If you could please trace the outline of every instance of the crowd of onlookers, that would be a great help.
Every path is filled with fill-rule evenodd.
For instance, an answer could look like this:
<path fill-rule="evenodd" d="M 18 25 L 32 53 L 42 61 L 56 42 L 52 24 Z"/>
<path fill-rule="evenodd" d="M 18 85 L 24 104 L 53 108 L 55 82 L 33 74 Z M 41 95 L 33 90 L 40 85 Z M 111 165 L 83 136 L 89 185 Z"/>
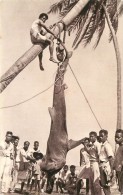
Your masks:
<path fill-rule="evenodd" d="M 108 141 L 108 130 L 100 130 L 98 135 L 95 131 L 90 132 L 88 137 L 84 138 L 82 142 L 82 147 L 80 151 L 80 171 L 76 171 L 76 166 L 74 165 L 69 166 L 65 165 L 62 170 L 52 177 L 51 186 L 54 187 L 56 192 L 74 194 L 79 195 L 81 189 L 85 184 L 86 188 L 86 195 L 90 193 L 93 195 L 102 195 L 102 189 L 105 195 L 110 195 L 111 193 L 110 188 L 113 182 L 116 182 L 120 193 L 123 195 L 123 130 L 120 129 L 116 131 L 115 136 L 116 148 L 114 153 L 112 147 Z M 8 131 L 4 140 L 0 144 L 0 194 L 7 193 L 15 192 L 17 183 L 20 183 L 20 193 L 24 193 L 24 190 L 31 193 L 33 191 L 41 193 L 45 190 L 47 193 L 47 174 L 41 170 L 41 166 L 43 155 L 40 150 L 38 141 L 34 141 L 33 149 L 30 149 L 30 145 L 29 141 L 25 141 L 23 147 L 19 147 L 19 136 L 14 136 L 12 132 Z M 55 182 L 55 187 L 53 186 Z M 86 181 L 84 185 L 84 181 Z"/>

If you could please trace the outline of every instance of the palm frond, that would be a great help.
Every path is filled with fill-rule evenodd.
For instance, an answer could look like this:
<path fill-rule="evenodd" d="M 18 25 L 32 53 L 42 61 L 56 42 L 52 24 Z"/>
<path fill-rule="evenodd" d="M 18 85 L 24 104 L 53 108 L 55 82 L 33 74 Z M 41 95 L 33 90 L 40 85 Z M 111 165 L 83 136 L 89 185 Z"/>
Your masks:
<path fill-rule="evenodd" d="M 73 43 L 72 47 L 74 47 L 78 40 L 80 36 L 84 26 L 86 22 L 88 17 L 89 17 L 89 14 L 91 6 L 89 5 L 87 10 L 86 7 L 83 9 L 79 16 L 80 18 L 81 16 L 81 22 L 79 23 L 78 30 L 76 34 L 76 36 Z"/>
<path fill-rule="evenodd" d="M 121 16 L 123 15 L 123 1 L 121 1 L 121 3 L 118 9 L 118 15 Z"/>
<path fill-rule="evenodd" d="M 79 45 L 83 40 L 84 35 L 85 36 L 89 26 L 92 20 L 93 16 L 93 14 L 89 17 L 88 18 L 86 21 L 86 23 L 83 28 L 79 37 L 79 39 L 76 43 L 74 47 L 74 49 L 77 49 Z"/>
<path fill-rule="evenodd" d="M 82 19 L 80 15 L 78 15 L 68 27 L 68 31 L 70 32 L 74 32 L 76 30 L 80 27 L 80 24 Z"/>
<path fill-rule="evenodd" d="M 113 28 L 116 34 L 118 27 L 118 21 L 117 6 L 117 0 L 108 0 L 108 4 L 106 5 L 107 11 L 109 15 L 110 20 Z M 112 39 L 112 35 L 110 32 L 109 37 L 109 43 Z"/>
<path fill-rule="evenodd" d="M 98 45 L 100 41 L 102 35 L 105 28 L 105 16 L 103 13 L 102 18 L 100 21 L 96 30 L 97 32 L 97 39 L 96 40 L 93 48 L 95 49 Z"/>
<path fill-rule="evenodd" d="M 67 4 L 67 6 L 64 6 L 60 14 L 61 17 L 67 16 L 65 15 L 68 14 L 69 11 L 76 5 L 77 1 L 74 2 L 70 4 Z"/>
<path fill-rule="evenodd" d="M 73 48 L 76 49 L 82 41 L 83 42 L 85 43 L 85 44 L 90 42 L 90 41 L 92 37 L 94 32 L 92 31 L 95 31 L 93 27 L 93 26 L 95 22 L 96 13 L 98 9 L 96 5 L 98 3 L 93 1 L 93 3 L 91 2 L 89 11 L 87 17 L 85 22 L 84 20 L 84 23 L 83 28 L 82 28 L 79 30 L 78 31 L 77 37 L 75 38 L 74 43 L 75 47 Z"/>
<path fill-rule="evenodd" d="M 56 3 L 51 6 L 49 11 L 48 14 L 52 13 L 57 14 L 55 13 L 59 13 L 63 10 L 61 9 L 64 9 L 64 7 L 66 7 L 69 2 L 69 0 L 60 0 L 60 1 Z"/>
<path fill-rule="evenodd" d="M 95 0 L 90 0 L 85 7 L 81 12 L 71 23 L 67 28 L 69 32 L 75 32 L 76 30 L 76 35 L 72 46 L 75 50 L 79 45 L 81 43 L 85 44 L 84 45 L 84 46 L 88 45 L 91 41 L 96 32 L 96 34 L 97 34 L 95 43 L 94 48 L 96 48 L 100 40 L 104 30 L 105 26 L 105 15 L 103 6 L 105 6 L 107 10 L 113 27 L 115 31 L 116 32 L 117 32 L 118 26 L 118 20 L 117 7 L 117 3 L 118 1 L 120 2 L 121 0 L 99 0 L 101 1 Z M 50 9 L 49 13 L 59 13 L 59 15 L 61 18 L 67 15 L 70 10 L 75 6 L 78 1 L 78 0 L 71 1 L 69 0 L 60 0 L 59 2 L 52 5 Z M 120 9 L 122 10 L 118 12 L 121 13 L 122 15 L 123 11 L 123 3 Z M 109 36 L 109 41 L 111 41 L 112 37 L 111 32 Z"/>
<path fill-rule="evenodd" d="M 83 38 L 84 46 L 85 46 L 90 43 L 93 37 L 93 35 L 94 35 L 96 30 L 98 26 L 98 24 L 102 18 L 101 17 L 100 18 L 101 14 L 102 11 L 99 3 L 95 4 L 95 11 L 93 11 L 93 14 L 92 19 L 89 25 L 87 32 Z"/>

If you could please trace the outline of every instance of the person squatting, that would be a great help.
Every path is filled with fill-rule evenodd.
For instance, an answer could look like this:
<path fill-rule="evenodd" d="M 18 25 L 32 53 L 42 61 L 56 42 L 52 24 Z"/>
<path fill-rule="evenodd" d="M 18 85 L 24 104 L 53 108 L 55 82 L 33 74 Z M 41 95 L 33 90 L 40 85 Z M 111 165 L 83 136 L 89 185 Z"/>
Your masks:
<path fill-rule="evenodd" d="M 52 177 L 52 186 L 55 182 L 56 192 L 63 193 L 74 194 L 79 195 L 82 188 L 86 185 L 86 195 L 101 195 L 103 190 L 105 195 L 110 195 L 111 193 L 110 189 L 112 184 L 112 180 L 116 179 L 116 181 L 120 194 L 123 195 L 123 130 L 118 129 L 115 134 L 115 141 L 118 146 L 116 151 L 114 155 L 112 147 L 108 141 L 108 131 L 103 129 L 99 131 L 99 137 L 95 131 L 90 132 L 88 137 L 86 137 L 82 143 L 83 146 L 80 151 L 80 171 L 76 171 L 77 167 L 74 165 L 65 165 L 57 174 Z M 43 155 L 39 147 L 40 146 L 38 141 L 34 141 L 33 147 L 34 148 L 30 149 L 30 141 L 25 141 L 22 148 L 19 146 L 19 142 L 20 138 L 18 136 L 14 136 L 11 131 L 7 131 L 5 138 L 0 144 L 0 160 L 1 164 L 0 169 L 0 194 L 9 193 L 15 192 L 17 183 L 21 184 L 19 193 L 23 193 L 26 192 L 31 193 L 34 191 L 39 193 L 47 192 L 46 188 L 47 184 L 47 174 L 41 170 L 40 166 L 42 161 Z M 84 184 L 84 180 L 85 178 L 86 184 Z"/>

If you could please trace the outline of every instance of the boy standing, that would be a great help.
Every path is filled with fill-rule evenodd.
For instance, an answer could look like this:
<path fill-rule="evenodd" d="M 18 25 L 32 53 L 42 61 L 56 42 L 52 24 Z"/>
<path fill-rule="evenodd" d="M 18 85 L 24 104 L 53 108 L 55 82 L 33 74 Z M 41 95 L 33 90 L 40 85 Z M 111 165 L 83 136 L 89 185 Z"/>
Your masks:
<path fill-rule="evenodd" d="M 32 182 L 30 188 L 30 193 L 32 190 L 32 188 L 35 182 L 35 191 L 37 191 L 37 187 L 38 185 L 38 190 L 39 194 L 41 190 L 40 186 L 41 174 L 41 170 L 40 166 L 42 161 L 41 159 L 43 158 L 43 154 L 38 152 L 35 152 L 34 151 L 33 156 L 35 159 L 36 160 L 32 167 Z"/>
<path fill-rule="evenodd" d="M 99 135 L 101 143 L 101 148 L 99 157 L 100 161 L 100 170 L 101 184 L 103 188 L 104 193 L 105 195 L 109 195 L 111 194 L 110 189 L 110 183 L 114 174 L 113 173 L 114 154 L 112 148 L 110 144 L 107 140 L 108 136 L 108 131 L 103 129 L 99 131 Z"/>
<path fill-rule="evenodd" d="M 90 147 L 86 147 L 86 151 L 89 153 L 90 157 L 90 184 L 91 195 L 101 195 L 102 193 L 101 194 L 100 178 L 99 162 L 100 147 L 100 143 L 97 140 L 97 133 L 95 131 L 91 131 L 89 134 L 90 143 Z"/>
<path fill-rule="evenodd" d="M 119 192 L 120 190 L 121 195 L 123 195 L 123 130 L 119 129 L 116 131 L 115 138 L 116 145 L 117 144 L 119 144 L 119 146 L 116 152 L 115 156 L 114 165 L 114 169 L 115 169 L 118 180 Z"/>
<path fill-rule="evenodd" d="M 86 148 L 89 148 L 90 141 L 89 138 L 85 138 L 83 142 L 81 143 L 85 146 L 82 148 L 81 147 L 80 154 L 80 164 L 81 170 L 78 176 L 77 189 L 77 195 L 79 195 L 80 191 L 80 190 L 82 186 L 81 183 L 82 185 L 82 179 L 86 179 L 86 195 L 90 194 L 89 193 L 89 186 L 90 170 L 90 156 L 88 152 L 87 153 Z"/>

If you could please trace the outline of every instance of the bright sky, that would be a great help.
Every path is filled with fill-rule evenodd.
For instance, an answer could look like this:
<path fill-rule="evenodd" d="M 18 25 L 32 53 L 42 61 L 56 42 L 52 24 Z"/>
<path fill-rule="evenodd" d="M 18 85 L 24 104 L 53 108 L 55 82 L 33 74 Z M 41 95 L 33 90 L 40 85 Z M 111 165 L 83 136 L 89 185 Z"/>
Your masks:
<path fill-rule="evenodd" d="M 116 127 L 116 87 L 117 75 L 116 60 L 113 45 L 113 43 L 108 43 L 108 30 L 107 26 L 99 45 L 96 50 L 93 50 L 91 45 L 86 48 L 80 47 L 74 51 L 73 56 L 70 61 L 70 63 L 87 97 L 102 127 L 103 128 L 109 130 L 109 140 L 114 147 L 114 134 Z M 2 0 L 0 3 L 0 17 L 1 21 L 0 34 L 0 49 L 2 54 L 0 57 L 0 76 L 24 53 L 32 46 L 29 33 L 31 24 L 38 16 L 42 12 L 47 12 L 49 8 L 55 0 L 10 0 Z M 49 133 L 51 120 L 48 111 L 48 106 L 52 107 L 53 87 L 49 90 L 29 102 L 14 108 L 4 109 L 0 109 L 0 133 L 1 139 L 3 139 L 6 131 L 9 130 L 20 137 L 20 145 L 23 145 L 24 141 L 29 140 L 32 148 L 34 140 L 39 140 L 42 152 L 45 153 L 47 140 Z M 5 90 L 0 96 L 0 107 L 11 105 L 15 104 L 27 99 L 49 87 L 53 83 L 57 66 L 48 60 L 49 58 L 48 48 L 44 52 L 43 62 L 45 71 L 41 72 L 38 65 L 38 58 L 31 62 L 14 80 Z M 87 104 L 69 68 L 68 69 L 65 78 L 68 88 L 65 93 L 67 112 L 67 125 L 69 137 L 75 140 L 80 139 L 88 135 L 90 131 L 99 131 L 100 129 Z M 81 147 L 81 146 L 69 152 L 67 158 L 67 163 L 72 164 L 79 165 L 79 151 Z M 123 55 L 123 29 L 121 23 L 123 23 L 123 18 L 121 18 L 119 23 L 118 38 L 121 54 L 121 58 Z M 52 24 L 59 19 L 56 15 L 51 15 L 47 24 L 48 25 Z M 67 37 L 67 41 L 66 45 L 71 51 L 73 36 L 71 37 Z"/>

